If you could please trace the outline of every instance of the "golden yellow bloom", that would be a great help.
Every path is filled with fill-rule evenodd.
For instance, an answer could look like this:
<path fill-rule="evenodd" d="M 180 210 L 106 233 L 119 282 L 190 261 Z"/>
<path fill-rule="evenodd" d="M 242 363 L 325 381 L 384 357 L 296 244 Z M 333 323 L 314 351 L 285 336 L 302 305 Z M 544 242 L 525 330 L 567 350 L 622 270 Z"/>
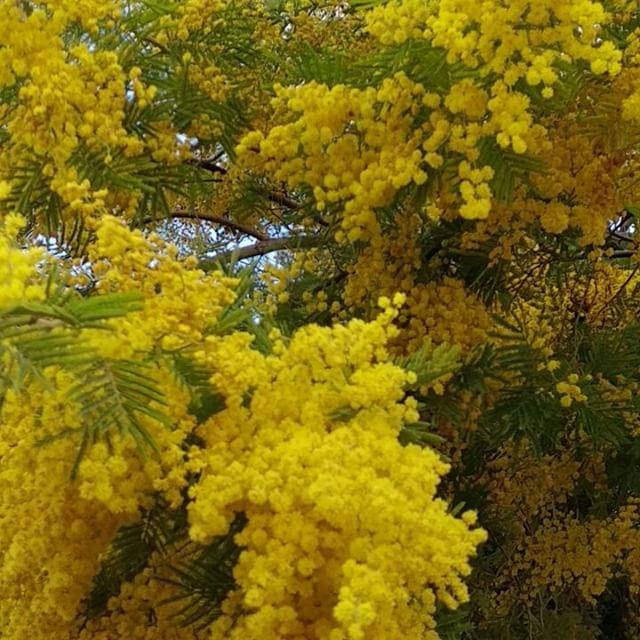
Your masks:
<path fill-rule="evenodd" d="M 403 421 L 417 419 L 413 404 L 403 401 L 403 388 L 411 376 L 387 362 L 386 342 L 398 332 L 391 323 L 403 298 L 382 299 L 383 315 L 370 324 L 356 321 L 330 328 L 306 327 L 287 341 L 276 336 L 271 356 L 244 349 L 239 335 L 209 339 L 200 358 L 221 368 L 211 381 L 226 394 L 227 409 L 212 417 L 200 431 L 207 442 L 203 478 L 191 491 L 194 501 L 190 507 L 191 537 L 202 542 L 226 531 L 235 512 L 243 511 L 249 523 L 236 539 L 243 548 L 235 574 L 241 598 L 235 601 L 235 610 L 247 613 L 235 623 L 232 609 L 213 625 L 214 638 L 303 637 L 327 640 L 359 638 L 435 638 L 433 616 L 436 598 L 451 608 L 468 597 L 461 578 L 469 573 L 468 558 L 486 535 L 479 529 L 468 530 L 474 518 L 454 519 L 434 494 L 441 475 L 447 468 L 434 452 L 411 445 L 403 448 L 396 439 Z"/>

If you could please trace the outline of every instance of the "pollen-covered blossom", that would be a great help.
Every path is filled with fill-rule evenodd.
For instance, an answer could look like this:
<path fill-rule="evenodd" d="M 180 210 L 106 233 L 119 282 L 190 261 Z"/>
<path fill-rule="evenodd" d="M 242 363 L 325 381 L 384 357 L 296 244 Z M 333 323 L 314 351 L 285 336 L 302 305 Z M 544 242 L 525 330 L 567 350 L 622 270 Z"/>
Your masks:
<path fill-rule="evenodd" d="M 437 600 L 452 608 L 468 597 L 462 578 L 470 572 L 469 558 L 485 537 L 484 531 L 470 527 L 471 513 L 458 520 L 448 513 L 446 503 L 434 496 L 440 478 L 448 469 L 435 452 L 412 445 L 403 448 L 396 439 L 403 423 L 417 420 L 415 403 L 404 399 L 403 388 L 412 376 L 388 361 L 386 343 L 398 333 L 391 323 L 398 310 L 385 302 L 386 311 L 370 324 L 355 320 L 332 328 L 306 327 L 289 339 L 275 335 L 270 356 L 243 348 L 237 336 L 208 339 L 200 358 L 218 370 L 211 381 L 225 394 L 227 408 L 210 419 L 199 432 L 207 443 L 201 457 L 202 477 L 191 492 L 194 501 L 189 508 L 192 538 L 204 542 L 226 531 L 235 513 L 244 512 L 249 522 L 236 539 L 243 549 L 234 573 L 239 588 L 233 605 L 213 627 L 213 638 L 314 638 L 321 640 L 436 638 L 433 617 Z"/>
<path fill-rule="evenodd" d="M 161 113 L 143 134 L 133 126 L 129 117 L 131 109 L 143 110 L 151 105 L 158 94 L 158 89 L 120 49 L 102 38 L 105 30 L 118 35 L 128 15 L 127 5 L 120 0 L 47 0 L 23 6 L 9 0 L 1 0 L 0 9 L 0 88 L 7 97 L 0 109 L 0 125 L 6 134 L 0 153 L 0 179 L 13 174 L 16 169 L 37 166 L 38 191 L 50 191 L 49 197 L 55 204 L 56 214 L 72 225 L 81 221 L 89 225 L 102 214 L 115 210 L 133 214 L 142 197 L 137 179 L 131 180 L 132 165 L 139 167 L 142 159 L 148 172 L 149 160 L 170 165 L 182 162 L 188 150 L 171 120 Z M 225 91 L 224 80 L 214 64 L 201 65 L 196 61 L 191 72 L 191 82 L 214 99 L 224 100 Z M 12 196 L 33 198 L 32 187 L 16 188 Z M 42 199 L 36 198 L 36 223 L 43 223 L 42 203 Z M 80 162 L 89 156 L 94 169 L 85 173 Z M 195 3 L 184 3 L 182 20 L 188 20 L 188 5 Z M 196 2 L 190 14 L 202 13 Z"/>
<path fill-rule="evenodd" d="M 561 395 L 560 402 L 563 407 L 567 408 L 571 406 L 574 401 L 579 403 L 584 402 L 589 398 L 582 392 L 581 387 L 577 384 L 579 381 L 579 376 L 576 374 L 570 374 L 566 381 L 561 381 L 556 384 L 556 391 Z"/>
<path fill-rule="evenodd" d="M 196 357 L 211 373 L 211 385 L 224 399 L 224 407 L 197 428 L 197 447 L 185 445 L 197 426 L 189 410 L 192 397 L 160 358 L 148 370 L 165 402 L 152 401 L 137 419 L 155 445 L 153 456 L 141 456 L 134 439 L 113 432 L 105 441 L 93 442 L 75 467 L 85 410 L 77 394 L 84 382 L 71 371 L 52 366 L 6 393 L 0 412 L 0 549 L 0 631 L 14 640 L 67 640 L 78 636 L 78 617 L 106 551 L 119 527 L 136 521 L 159 495 L 172 508 L 182 507 L 188 489 L 191 540 L 199 544 L 226 532 L 235 514 L 243 512 L 248 524 L 235 539 L 242 549 L 234 574 L 238 587 L 227 598 L 211 632 L 217 638 L 305 637 L 331 640 L 369 638 L 436 638 L 434 615 L 437 601 L 453 608 L 468 598 L 464 579 L 470 572 L 469 560 L 485 537 L 470 511 L 456 519 L 435 492 L 447 466 L 435 451 L 397 442 L 402 425 L 419 420 L 416 401 L 406 396 L 406 387 L 415 382 L 415 375 L 391 363 L 387 343 L 399 336 L 395 323 L 405 295 L 381 299 L 382 313 L 372 323 L 356 320 L 330 328 L 309 325 L 288 338 L 273 332 L 268 355 L 253 349 L 248 333 L 206 334 L 233 298 L 232 279 L 201 273 L 190 260 L 180 261 L 171 247 L 105 216 L 90 251 L 98 293 L 137 292 L 143 296 L 143 309 L 109 321 L 102 329 L 84 329 L 79 335 L 98 356 L 114 363 L 123 358 L 145 362 L 150 352 L 171 354 L 181 348 L 198 349 Z M 104 619 L 89 623 L 82 633 L 87 639 L 135 627 L 139 637 L 157 638 L 157 628 L 139 615 L 156 610 L 168 589 L 152 587 L 150 567 L 111 600 Z M 169 637 L 190 638 L 161 613 Z M 9 216 L 6 224 L 13 232 L 22 222 Z M 31 268 L 23 277 L 44 279 Z M 166 416 L 166 424 L 154 418 L 158 410 Z M 197 473 L 189 489 L 188 471 Z"/>
<path fill-rule="evenodd" d="M 267 132 L 253 131 L 246 135 L 236 149 L 244 166 L 268 174 L 273 179 L 285 181 L 292 189 L 306 184 L 311 188 L 317 209 L 330 215 L 338 206 L 340 227 L 336 237 L 340 242 L 366 240 L 378 246 L 383 240 L 375 209 L 386 206 L 403 187 L 424 185 L 430 174 L 443 166 L 445 157 L 450 156 L 460 166 L 460 216 L 469 219 L 485 219 L 490 211 L 492 194 L 489 183 L 495 173 L 490 167 L 479 163 L 478 143 L 483 134 L 492 133 L 512 122 L 496 124 L 495 118 L 484 124 L 479 123 L 487 107 L 501 98 L 497 96 L 490 100 L 487 93 L 464 80 L 452 87 L 443 104 L 439 94 L 429 92 L 401 71 L 383 80 L 379 88 L 356 89 L 343 85 L 330 87 L 313 82 L 297 87 L 278 87 L 272 104 L 282 123 L 271 127 Z"/>
<path fill-rule="evenodd" d="M 398 320 L 399 334 L 392 341 L 392 350 L 402 353 L 414 352 L 429 342 L 435 345 L 446 344 L 459 347 L 466 353 L 485 340 L 491 324 L 489 313 L 481 301 L 466 288 L 463 281 L 452 277 L 435 278 L 423 283 L 416 275 L 423 265 L 420 249 L 420 238 L 414 231 L 420 223 L 418 215 L 410 212 L 396 216 L 397 229 L 386 233 L 379 246 L 369 245 L 362 250 L 354 263 L 350 266 L 343 293 L 343 300 L 349 309 L 371 312 L 371 300 L 374 294 L 391 296 L 398 291 L 406 296 L 406 301 L 400 312 Z"/>
<path fill-rule="evenodd" d="M 640 509 L 638 476 L 640 433 L 640 257 L 640 37 L 638 0 L 285 0 L 265 3 L 254 0 L 0 0 L 0 640 L 440 640 L 459 619 L 475 638 L 640 637 Z"/>
<path fill-rule="evenodd" d="M 90 249 L 94 270 L 99 279 L 98 290 L 103 293 L 114 291 L 138 292 L 144 296 L 144 309 L 112 322 L 113 332 L 86 330 L 103 355 L 125 357 L 137 351 L 149 350 L 157 342 L 170 351 L 199 342 L 208 327 L 214 325 L 223 308 L 234 300 L 233 279 L 224 277 L 215 272 L 207 276 L 197 268 L 196 260 L 190 259 L 178 260 L 176 247 L 163 242 L 156 236 L 145 237 L 140 231 L 131 231 L 123 222 L 112 216 L 105 216 L 99 224 L 96 241 Z"/>
<path fill-rule="evenodd" d="M 177 615 L 184 604 L 179 598 L 175 603 L 170 600 L 180 596 L 180 590 L 175 585 L 175 574 L 167 566 L 173 561 L 184 559 L 185 554 L 175 553 L 173 549 L 171 555 L 154 554 L 150 559 L 149 566 L 142 570 L 133 580 L 122 585 L 118 594 L 109 600 L 105 614 L 88 621 L 76 636 L 80 640 L 123 640 L 127 639 L 144 640 L 201 640 L 206 633 L 195 629 L 191 626 L 177 624 Z"/>
<path fill-rule="evenodd" d="M 400 43 L 410 38 L 424 38 L 447 50 L 450 61 L 460 60 L 472 68 L 477 68 L 485 74 L 494 73 L 504 75 L 512 86 L 518 78 L 526 77 L 528 83 L 535 86 L 541 83 L 552 86 L 559 78 L 552 65 L 557 60 L 585 60 L 595 74 L 620 72 L 621 52 L 610 42 L 596 44 L 594 40 L 603 26 L 611 22 L 613 14 L 606 11 L 602 3 L 591 0 L 494 0 L 482 3 L 466 0 L 397 0 L 375 8 L 367 15 L 368 30 L 385 43 Z"/>
<path fill-rule="evenodd" d="M 69 160 L 81 144 L 89 148 L 119 147 L 131 155 L 140 152 L 144 146 L 141 141 L 127 133 L 124 126 L 126 77 L 115 52 L 78 43 L 68 47 L 64 40 L 64 31 L 77 19 L 89 30 L 96 29 L 99 23 L 112 23 L 120 15 L 121 5 L 117 0 L 84 0 L 80 2 L 45 2 L 28 13 L 13 2 L 0 2 L 0 69 L 0 87 L 17 90 L 17 100 L 12 109 L 0 112 L 0 121 L 8 134 L 8 140 L 3 143 L 0 166 L 25 163 L 38 158 L 43 176 L 50 180 L 53 189 L 67 206 L 78 215 L 100 212 L 104 202 L 104 192 L 92 187 L 89 180 L 80 178 Z"/>
<path fill-rule="evenodd" d="M 78 407 L 68 401 L 68 394 L 75 382 L 69 375 L 52 370 L 46 374 L 46 382 L 31 384 L 21 392 L 7 391 L 0 413 L 0 589 L 0 632 L 13 640 L 67 638 L 82 599 L 87 594 L 98 567 L 99 556 L 107 547 L 119 524 L 132 516 L 113 513 L 98 501 L 81 497 L 69 478 L 76 442 L 70 438 L 54 440 L 47 446 L 38 446 L 39 441 L 60 431 L 78 428 Z"/>
<path fill-rule="evenodd" d="M 580 520 L 573 514 L 550 516 L 532 535 L 525 538 L 515 554 L 510 569 L 512 578 L 517 575 L 521 595 L 530 600 L 541 586 L 559 589 L 566 585 L 574 588 L 585 601 L 593 604 L 606 588 L 607 584 L 616 574 L 619 567 L 626 567 L 626 556 L 635 550 L 640 540 L 638 533 L 638 504 L 629 504 L 621 507 L 619 513 L 612 518 Z M 512 594 L 503 594 L 502 598 L 506 599 Z M 637 572 L 630 565 L 636 577 Z M 512 587 L 511 591 L 519 591 Z"/>
<path fill-rule="evenodd" d="M 563 74 L 562 65 L 587 66 L 593 75 L 614 78 L 621 72 L 622 53 L 612 40 L 603 39 L 603 30 L 615 15 L 593 0 L 531 2 L 527 0 L 506 3 L 501 0 L 479 3 L 468 0 L 421 1 L 408 0 L 385 3 L 365 13 L 366 28 L 385 45 L 401 44 L 408 40 L 427 40 L 437 53 L 440 46 L 448 64 L 452 65 L 450 86 L 429 87 L 403 71 L 383 80 L 378 88 L 357 89 L 343 85 L 325 86 L 315 82 L 277 89 L 273 104 L 278 122 L 267 130 L 248 133 L 237 148 L 243 164 L 291 187 L 309 186 L 318 209 L 339 218 L 338 240 L 381 242 L 376 210 L 389 204 L 401 188 L 422 184 L 445 167 L 458 166 L 459 177 L 453 207 L 463 219 L 485 220 L 494 208 L 492 184 L 494 170 L 480 162 L 489 138 L 507 153 L 553 156 L 557 151 L 546 132 L 546 123 L 530 93 L 539 92 L 541 100 L 551 99 Z M 554 211 L 552 207 L 542 215 L 545 228 L 559 233 L 570 224 L 566 211 Z M 592 226 L 590 207 L 575 207 L 573 212 L 577 226 Z M 624 110 L 631 119 L 635 97 L 627 95 Z M 459 70 L 463 64 L 470 78 Z"/>
<path fill-rule="evenodd" d="M 425 39 L 436 47 L 444 47 L 449 62 L 461 62 L 492 80 L 491 93 L 494 97 L 487 103 L 491 116 L 487 129 L 495 134 L 500 145 L 513 148 L 516 153 L 523 153 L 528 149 L 526 142 L 532 123 L 528 96 L 514 88 L 519 79 L 523 79 L 532 87 L 540 87 L 543 98 L 553 97 L 553 85 L 561 79 L 557 65 L 568 62 L 586 62 L 595 75 L 620 73 L 622 54 L 612 41 L 602 41 L 600 35 L 602 28 L 613 20 L 613 12 L 606 11 L 601 3 L 590 0 L 535 0 L 519 0 L 508 2 L 497 0 L 481 3 L 470 0 L 445 0 L 441 1 L 399 0 L 375 8 L 366 15 L 368 30 L 385 44 L 405 42 L 408 38 Z"/>
<path fill-rule="evenodd" d="M 484 128 L 485 133 L 492 133 L 501 147 L 513 149 L 517 153 L 524 153 L 531 145 L 530 137 L 535 128 L 529 98 L 523 90 L 515 87 L 520 79 L 539 90 L 542 98 L 548 99 L 554 96 L 553 86 L 561 79 L 560 65 L 568 63 L 586 64 L 594 75 L 615 75 L 621 72 L 622 53 L 614 42 L 601 39 L 601 30 L 613 20 L 614 13 L 606 10 L 601 3 L 590 0 L 518 0 L 507 2 L 500 0 L 478 3 L 471 0 L 443 0 L 425 2 L 421 0 L 397 0 L 375 8 L 366 15 L 368 30 L 384 44 L 401 43 L 410 38 L 427 39 L 433 46 L 444 48 L 450 63 L 461 62 L 469 68 L 478 70 L 484 84 L 490 83 L 491 100 L 486 104 L 490 117 Z M 475 91 L 482 91 L 482 85 L 476 81 Z"/>
<path fill-rule="evenodd" d="M 353 241 L 371 238 L 380 234 L 374 209 L 388 204 L 398 189 L 411 183 L 423 184 L 427 177 L 423 167 L 422 134 L 411 125 L 420 108 L 424 89 L 411 81 L 401 72 L 391 78 L 385 79 L 378 89 L 370 87 L 362 90 L 341 85 L 330 87 L 313 82 L 301 87 L 278 88 L 273 103 L 275 110 L 285 115 L 290 112 L 289 122 L 277 125 L 264 134 L 258 131 L 249 133 L 236 149 L 247 166 L 269 172 L 273 179 L 286 181 L 292 188 L 306 183 L 312 188 L 317 208 L 322 211 L 338 201 L 345 204 L 339 237 Z"/>
<path fill-rule="evenodd" d="M 82 601 L 88 596 L 102 556 L 120 526 L 138 520 L 141 508 L 150 508 L 159 496 L 174 509 L 181 505 L 187 484 L 185 440 L 197 423 L 188 410 L 192 397 L 162 360 L 147 364 L 145 369 L 160 395 L 137 415 L 138 423 L 154 444 L 154 455 L 142 456 L 135 439 L 114 432 L 105 440 L 89 445 L 71 480 L 86 417 L 78 396 L 90 381 L 76 376 L 75 370 L 51 366 L 3 391 L 0 413 L 0 633 L 15 640 L 70 640 L 75 632 Z M 231 280 L 204 275 L 189 262 L 180 261 L 157 239 L 152 241 L 107 217 L 100 226 L 92 253 L 99 290 L 109 293 L 138 291 L 145 300 L 142 309 L 98 329 L 85 329 L 76 338 L 85 342 L 89 355 L 118 361 L 127 358 L 144 364 L 153 350 L 174 348 L 201 340 L 204 327 L 214 322 L 233 298 Z M 20 217 L 7 216 L 0 242 L 5 277 L 0 285 L 0 309 L 26 302 L 44 300 L 47 274 L 34 266 L 41 253 L 33 249 L 22 250 L 6 235 L 22 226 Z M 167 299 L 158 295 L 161 286 L 166 287 Z M 155 417 L 160 411 L 165 418 L 162 422 Z M 105 398 L 97 397 L 93 403 L 99 405 Z M 121 383 L 137 385 L 129 378 Z M 167 333 L 173 337 L 173 342 L 165 340 Z"/>
<path fill-rule="evenodd" d="M 80 381 L 67 373 L 50 367 L 43 381 L 30 383 L 21 391 L 7 391 L 0 413 L 0 576 L 0 631 L 15 640 L 66 640 L 72 631 L 83 599 L 87 597 L 100 560 L 119 526 L 136 521 L 141 507 L 151 507 L 155 495 L 163 495 L 175 507 L 181 502 L 181 491 L 186 486 L 183 441 L 196 423 L 187 412 L 189 397 L 165 372 L 167 405 L 162 408 L 173 423 L 170 428 L 146 417 L 140 419 L 155 442 L 159 454 L 143 459 L 133 439 L 113 438 L 111 452 L 103 442 L 91 447 L 79 466 L 76 480 L 70 481 L 70 475 L 78 444 L 77 439 L 63 432 L 77 432 L 81 421 L 78 405 L 68 399 Z"/>
<path fill-rule="evenodd" d="M 16 243 L 15 234 L 20 231 L 27 222 L 19 216 L 12 214 L 5 217 L 0 224 L 0 309 L 18 305 L 21 303 L 42 300 L 45 295 L 45 287 L 38 276 L 37 265 L 42 258 L 42 251 L 36 248 L 23 249 Z"/>
<path fill-rule="evenodd" d="M 498 613 L 504 613 L 516 602 L 531 603 L 542 592 L 560 593 L 567 590 L 586 603 L 594 603 L 606 588 L 607 582 L 622 571 L 630 573 L 634 592 L 637 578 L 633 563 L 636 558 L 634 551 L 638 543 L 638 510 L 635 498 L 608 517 L 579 517 L 574 510 L 576 493 L 586 486 L 599 496 L 608 491 L 605 458 L 602 452 L 583 452 L 578 458 L 572 444 L 552 454 L 536 457 L 527 441 L 505 443 L 486 467 L 480 482 L 487 494 L 489 509 L 493 517 L 510 523 L 510 538 L 514 551 L 506 558 L 495 583 Z"/>
<path fill-rule="evenodd" d="M 640 29 L 636 29 L 628 38 L 628 45 L 625 52 L 627 59 L 627 64 L 623 69 L 622 75 L 623 79 L 627 85 L 627 91 L 628 95 L 624 98 L 622 113 L 624 118 L 628 120 L 636 123 L 640 122 Z M 628 90 L 630 86 L 631 91 Z"/>

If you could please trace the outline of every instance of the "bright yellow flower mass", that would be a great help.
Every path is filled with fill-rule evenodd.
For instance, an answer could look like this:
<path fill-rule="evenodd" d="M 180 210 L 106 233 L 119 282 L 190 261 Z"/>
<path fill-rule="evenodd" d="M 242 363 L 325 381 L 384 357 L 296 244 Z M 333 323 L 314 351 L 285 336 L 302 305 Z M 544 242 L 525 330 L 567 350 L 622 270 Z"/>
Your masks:
<path fill-rule="evenodd" d="M 0 640 L 556 640 L 640 637 L 640 237 L 640 10 L 635 0 L 268 0 L 0 0 Z"/>

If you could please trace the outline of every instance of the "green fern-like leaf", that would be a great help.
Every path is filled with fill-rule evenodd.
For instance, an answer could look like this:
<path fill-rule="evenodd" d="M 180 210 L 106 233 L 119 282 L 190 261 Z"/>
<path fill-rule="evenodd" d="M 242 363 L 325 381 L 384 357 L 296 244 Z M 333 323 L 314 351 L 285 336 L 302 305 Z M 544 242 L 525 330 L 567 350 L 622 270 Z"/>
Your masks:
<path fill-rule="evenodd" d="M 121 316 L 141 308 L 141 300 L 138 294 L 119 294 L 85 299 L 70 297 L 62 279 L 57 279 L 54 270 L 47 284 L 48 300 L 44 302 L 23 303 L 0 313 L 0 352 L 4 355 L 0 369 L 0 378 L 4 380 L 4 388 L 11 386 L 16 389 L 20 388 L 29 375 L 42 379 L 42 372 L 46 367 L 54 365 L 69 369 L 77 369 L 91 363 L 95 357 L 93 351 L 82 337 L 80 329 L 90 327 L 102 327 L 104 320 Z"/>
<path fill-rule="evenodd" d="M 495 173 L 490 185 L 496 199 L 501 202 L 511 203 L 518 180 L 526 180 L 529 174 L 540 174 L 545 172 L 545 166 L 541 161 L 526 154 L 518 154 L 512 151 L 502 149 L 493 138 L 487 137 L 480 141 L 480 153 L 479 164 L 492 166 Z"/>
<path fill-rule="evenodd" d="M 445 439 L 433 433 L 433 425 L 420 421 L 420 422 L 405 424 L 402 428 L 399 435 L 399 441 L 404 447 L 408 444 L 416 444 L 420 446 L 437 446 L 445 442 Z"/>
<path fill-rule="evenodd" d="M 84 603 L 82 615 L 83 619 L 91 619 L 101 614 L 106 610 L 109 599 L 118 595 L 122 584 L 129 582 L 147 566 L 152 554 L 157 552 L 167 554 L 171 546 L 186 535 L 187 525 L 186 514 L 184 510 L 175 511 L 168 508 L 160 499 L 153 508 L 143 511 L 138 522 L 123 526 L 119 529 L 102 561 L 100 569 L 94 579 L 90 595 Z"/>
<path fill-rule="evenodd" d="M 242 549 L 235 543 L 234 537 L 246 525 L 246 518 L 241 514 L 236 516 L 227 534 L 216 539 L 210 545 L 196 550 L 191 558 L 171 566 L 174 577 L 162 579 L 176 587 L 180 593 L 161 604 L 177 603 L 181 605 L 175 615 L 181 625 L 199 630 L 206 628 L 220 616 L 222 603 L 229 593 L 237 587 L 232 574 Z"/>
<path fill-rule="evenodd" d="M 80 371 L 80 381 L 71 392 L 70 399 L 79 405 L 84 427 L 81 441 L 72 471 L 72 479 L 76 474 L 80 463 L 89 446 L 114 431 L 120 435 L 133 438 L 142 456 L 146 455 L 150 451 L 157 451 L 156 445 L 140 418 L 145 416 L 165 426 L 170 426 L 171 420 L 156 407 L 166 402 L 153 377 L 151 367 L 144 363 L 134 361 L 98 359 Z"/>
<path fill-rule="evenodd" d="M 139 310 L 142 304 L 141 297 L 135 293 L 123 293 L 85 298 L 74 295 L 66 285 L 63 277 L 53 269 L 47 284 L 48 301 L 23 303 L 0 313 L 0 397 L 11 386 L 19 390 L 28 378 L 36 378 L 46 383 L 43 373 L 47 367 L 57 366 L 71 371 L 78 382 L 69 395 L 69 401 L 78 405 L 83 424 L 44 439 L 40 444 L 44 445 L 52 439 L 81 433 L 81 442 L 72 475 L 76 473 L 78 465 L 88 446 L 113 431 L 133 437 L 142 452 L 156 447 L 142 422 L 141 415 L 165 425 L 171 422 L 157 407 L 164 405 L 164 398 L 153 378 L 151 367 L 141 362 L 107 360 L 99 357 L 83 335 L 82 330 L 88 328 L 110 330 L 105 321 Z"/>
<path fill-rule="evenodd" d="M 212 373 L 210 369 L 197 363 L 188 353 L 177 353 L 172 355 L 166 360 L 179 384 L 190 392 L 191 400 L 188 411 L 197 418 L 200 423 L 226 408 L 224 398 L 211 386 L 210 379 Z"/>
<path fill-rule="evenodd" d="M 416 381 L 414 386 L 418 388 L 436 380 L 442 376 L 455 371 L 460 365 L 459 355 L 461 350 L 456 346 L 451 347 L 445 344 L 433 348 L 430 342 L 423 345 L 411 355 L 407 357 L 397 358 L 396 363 L 401 367 L 416 374 Z"/>

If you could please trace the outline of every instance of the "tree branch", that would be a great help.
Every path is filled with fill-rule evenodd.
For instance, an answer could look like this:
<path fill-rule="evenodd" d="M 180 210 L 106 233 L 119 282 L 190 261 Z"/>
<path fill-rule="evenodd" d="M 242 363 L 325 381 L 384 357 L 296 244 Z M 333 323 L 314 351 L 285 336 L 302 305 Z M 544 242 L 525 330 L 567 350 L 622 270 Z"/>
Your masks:
<path fill-rule="evenodd" d="M 224 167 L 220 165 L 212 158 L 192 158 L 188 160 L 187 159 L 187 163 L 198 167 L 214 173 L 219 173 L 223 175 L 227 174 L 228 170 Z"/>
<path fill-rule="evenodd" d="M 217 263 L 231 259 L 242 260 L 250 258 L 263 256 L 273 252 L 283 250 L 296 251 L 314 247 L 319 245 L 324 239 L 320 236 L 291 236 L 267 239 L 248 246 L 223 251 L 209 258 L 204 259 L 200 261 L 200 268 L 207 270 L 215 267 Z"/>
<path fill-rule="evenodd" d="M 636 253 L 638 252 L 631 250 L 618 250 L 620 251 L 616 251 L 609 257 L 612 259 L 623 259 L 630 258 L 638 254 Z"/>
<path fill-rule="evenodd" d="M 226 217 L 194 211 L 185 211 L 177 210 L 170 213 L 170 217 L 174 219 L 184 219 L 197 220 L 209 222 L 223 226 L 233 230 L 255 238 L 260 241 L 265 241 L 269 240 L 269 236 L 263 232 L 248 225 L 234 221 Z"/>
<path fill-rule="evenodd" d="M 614 231 L 609 231 L 608 236 L 624 242 L 634 243 L 635 241 L 632 237 L 626 236 Z"/>
<path fill-rule="evenodd" d="M 273 191 L 263 195 L 268 201 L 286 208 L 295 211 L 301 208 L 301 204 L 284 193 Z M 187 162 L 192 165 L 201 168 L 210 172 L 225 175 L 228 171 L 226 168 L 218 164 L 214 158 L 190 158 Z M 320 226 L 328 227 L 330 225 L 319 216 L 315 216 L 314 219 Z"/>
<path fill-rule="evenodd" d="M 267 194 L 266 197 L 268 200 L 272 202 L 293 210 L 296 210 L 300 208 L 300 204 L 282 193 L 273 192 Z"/>

